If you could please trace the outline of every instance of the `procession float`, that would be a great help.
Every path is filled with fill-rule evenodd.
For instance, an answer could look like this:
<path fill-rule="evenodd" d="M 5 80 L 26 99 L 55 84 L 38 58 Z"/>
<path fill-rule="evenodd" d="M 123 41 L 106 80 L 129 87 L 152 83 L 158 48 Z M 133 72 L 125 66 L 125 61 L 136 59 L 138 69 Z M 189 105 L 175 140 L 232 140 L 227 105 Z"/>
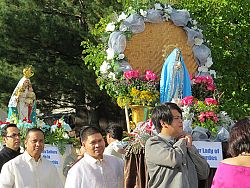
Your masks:
<path fill-rule="evenodd" d="M 115 102 L 125 111 L 128 136 L 124 139 L 129 143 L 126 149 L 125 172 L 125 187 L 146 187 L 147 175 L 144 159 L 144 145 L 147 139 L 152 135 L 157 134 L 150 119 L 150 112 L 153 107 L 161 103 L 168 102 L 175 102 L 183 109 L 184 130 L 192 135 L 195 144 L 199 151 L 207 160 L 212 168 L 216 168 L 219 161 L 223 159 L 222 152 L 222 147 L 221 143 L 227 141 L 229 128 L 234 122 L 225 111 L 221 111 L 220 100 L 221 94 L 214 81 L 216 74 L 215 70 L 211 69 L 213 62 L 211 51 L 207 45 L 201 29 L 198 28 L 198 24 L 196 20 L 190 17 L 190 13 L 184 9 L 176 9 L 170 5 L 157 3 L 151 8 L 141 6 L 131 7 L 120 13 L 115 13 L 100 22 L 98 26 L 101 33 L 99 36 L 102 42 L 96 46 L 86 41 L 82 43 L 85 64 L 94 70 L 97 76 L 97 82 L 101 90 L 106 91 Z"/>

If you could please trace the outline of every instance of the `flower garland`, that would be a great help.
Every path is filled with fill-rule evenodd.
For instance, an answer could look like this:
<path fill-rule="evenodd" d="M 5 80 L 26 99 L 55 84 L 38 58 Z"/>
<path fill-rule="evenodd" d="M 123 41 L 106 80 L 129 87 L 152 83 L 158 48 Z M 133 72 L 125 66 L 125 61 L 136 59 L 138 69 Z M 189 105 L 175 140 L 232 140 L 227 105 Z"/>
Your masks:
<path fill-rule="evenodd" d="M 177 26 L 182 27 L 186 32 L 188 36 L 188 42 L 192 48 L 194 57 L 197 61 L 198 67 L 196 75 L 200 76 L 205 75 L 216 77 L 216 73 L 215 70 L 209 70 L 213 63 L 210 49 L 204 45 L 204 41 L 202 30 L 197 27 L 197 21 L 191 18 L 189 13 L 186 9 L 181 10 L 177 10 L 169 5 L 163 5 L 159 3 L 155 3 L 154 8 L 149 9 L 143 8 L 134 10 L 131 6 L 119 15 L 115 15 L 112 21 L 107 24 L 105 30 L 102 34 L 104 38 L 108 39 L 106 45 L 103 46 L 104 58 L 97 72 L 98 77 L 97 82 L 101 90 L 105 89 L 110 96 L 114 99 L 123 98 L 119 94 L 125 91 L 119 88 L 121 82 L 126 81 L 126 72 L 131 71 L 135 71 L 128 62 L 124 52 L 126 48 L 126 41 L 135 34 L 137 34 L 144 31 L 145 26 L 145 22 L 159 23 L 171 21 Z M 122 107 L 124 107 L 125 100 L 123 100 L 123 104 L 120 100 L 116 102 Z M 84 57 L 87 59 L 92 57 L 88 56 Z"/>
<path fill-rule="evenodd" d="M 108 48 L 104 51 L 106 51 L 106 57 L 101 66 L 100 67 L 100 72 L 102 77 L 105 76 L 115 79 L 119 78 L 118 72 L 122 70 L 125 71 L 132 69 L 130 65 L 126 62 L 126 58 L 123 52 L 126 48 L 126 44 L 125 40 L 133 34 L 143 32 L 144 28 L 139 31 L 134 30 L 132 26 L 126 23 L 135 17 L 134 21 L 142 20 L 145 21 L 153 22 L 153 19 L 149 20 L 152 16 L 158 16 L 161 21 L 172 21 L 177 26 L 187 27 L 186 28 L 187 33 L 192 33 L 192 35 L 188 35 L 191 46 L 195 47 L 203 45 L 206 48 L 200 48 L 209 51 L 209 48 L 204 45 L 204 39 L 202 34 L 202 30 L 197 27 L 197 21 L 192 19 L 188 11 L 184 9 L 182 10 L 177 10 L 169 5 L 163 5 L 157 2 L 154 7 L 154 8 L 146 10 L 140 8 L 139 12 L 135 10 L 131 7 L 127 10 L 121 13 L 117 18 L 117 19 L 107 24 L 106 29 L 104 35 L 109 35 L 109 41 Z M 210 53 L 206 56 L 205 64 L 203 59 L 202 66 L 199 62 L 198 74 L 207 74 L 216 76 L 215 70 L 209 70 L 213 63 L 212 58 Z M 183 23 L 178 23 L 179 19 L 182 19 L 182 16 L 185 17 Z M 194 53 L 195 58 L 202 59 L 196 55 L 198 54 Z M 124 42 L 122 46 L 116 45 L 121 42 Z M 113 38 L 116 33 L 118 35 Z"/>

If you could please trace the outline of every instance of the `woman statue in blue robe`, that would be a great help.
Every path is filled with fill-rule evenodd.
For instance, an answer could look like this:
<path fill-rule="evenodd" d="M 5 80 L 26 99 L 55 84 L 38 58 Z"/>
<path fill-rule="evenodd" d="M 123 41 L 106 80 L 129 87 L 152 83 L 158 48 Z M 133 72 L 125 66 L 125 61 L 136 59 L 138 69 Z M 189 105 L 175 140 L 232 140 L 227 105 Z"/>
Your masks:
<path fill-rule="evenodd" d="M 191 90 L 191 86 L 189 74 L 187 69 L 184 63 L 182 55 L 180 49 L 176 48 L 175 48 L 167 58 L 164 63 L 161 74 L 160 85 L 160 102 L 163 103 L 168 102 L 172 102 L 179 103 L 180 100 L 187 96 L 191 96 L 192 95 Z"/>

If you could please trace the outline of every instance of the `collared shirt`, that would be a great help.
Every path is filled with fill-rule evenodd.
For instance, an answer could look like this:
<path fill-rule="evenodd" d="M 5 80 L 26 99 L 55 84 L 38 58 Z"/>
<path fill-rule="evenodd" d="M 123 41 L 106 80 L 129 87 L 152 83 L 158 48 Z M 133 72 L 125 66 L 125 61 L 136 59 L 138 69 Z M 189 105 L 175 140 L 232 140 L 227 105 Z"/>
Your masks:
<path fill-rule="evenodd" d="M 122 159 L 123 158 L 122 154 L 118 152 L 119 149 L 123 149 L 123 146 L 120 141 L 115 141 L 111 143 L 105 148 L 104 153 L 105 154 L 109 155 L 113 155 Z"/>
<path fill-rule="evenodd" d="M 198 179 L 206 179 L 209 174 L 209 166 L 205 159 L 199 154 L 195 147 L 187 148 L 185 139 L 181 139 L 176 142 L 173 138 L 159 134 L 158 136 L 155 136 L 148 139 L 145 146 L 145 157 L 148 170 L 150 178 L 148 183 L 150 188 L 198 188 Z"/>
<path fill-rule="evenodd" d="M 66 179 L 65 188 L 101 188 L 123 188 L 123 181 L 124 175 L 123 168 L 124 170 L 124 165 L 122 160 L 114 156 L 104 155 L 102 160 L 97 160 L 86 153 L 85 153 L 83 158 L 76 163 L 69 171 Z"/>
<path fill-rule="evenodd" d="M 1 173 L 2 166 L 7 162 L 12 159 L 21 154 L 20 152 L 20 148 L 18 151 L 16 151 L 10 148 L 6 147 L 4 147 L 0 152 L 0 171 Z"/>
<path fill-rule="evenodd" d="M 24 153 L 4 164 L 0 176 L 0 187 L 3 188 L 58 188 L 62 188 L 63 186 L 60 178 L 59 177 L 56 167 L 49 161 L 46 159 L 41 157 L 37 162 L 34 158 L 33 158 L 25 151 Z"/>

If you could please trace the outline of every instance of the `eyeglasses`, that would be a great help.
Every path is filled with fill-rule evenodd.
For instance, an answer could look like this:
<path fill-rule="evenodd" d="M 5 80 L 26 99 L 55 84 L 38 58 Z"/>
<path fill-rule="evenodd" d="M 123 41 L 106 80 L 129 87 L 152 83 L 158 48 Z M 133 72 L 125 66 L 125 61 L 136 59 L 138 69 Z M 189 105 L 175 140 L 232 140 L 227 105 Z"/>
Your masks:
<path fill-rule="evenodd" d="M 13 138 L 20 137 L 22 135 L 19 133 L 15 134 L 15 133 L 11 135 L 6 135 L 6 137 Z"/>

